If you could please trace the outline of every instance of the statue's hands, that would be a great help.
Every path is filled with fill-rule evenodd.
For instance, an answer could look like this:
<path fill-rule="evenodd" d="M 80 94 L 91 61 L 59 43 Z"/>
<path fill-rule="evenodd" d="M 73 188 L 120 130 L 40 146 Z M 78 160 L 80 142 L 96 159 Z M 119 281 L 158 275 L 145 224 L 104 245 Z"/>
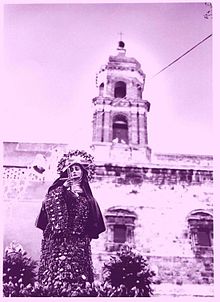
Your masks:
<path fill-rule="evenodd" d="M 68 179 L 64 182 L 63 186 L 70 189 L 78 198 L 79 193 L 82 193 L 82 189 L 79 184 L 80 183 L 76 183 L 73 179 Z"/>
<path fill-rule="evenodd" d="M 63 186 L 67 188 L 72 186 L 73 184 L 73 180 L 71 179 L 67 179 L 63 184 Z"/>

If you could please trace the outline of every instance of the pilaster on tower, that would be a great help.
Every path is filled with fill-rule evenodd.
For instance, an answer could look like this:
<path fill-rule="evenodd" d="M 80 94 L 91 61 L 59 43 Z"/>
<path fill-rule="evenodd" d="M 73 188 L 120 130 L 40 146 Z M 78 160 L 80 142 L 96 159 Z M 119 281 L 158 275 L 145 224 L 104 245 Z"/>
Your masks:
<path fill-rule="evenodd" d="M 147 118 L 150 107 L 150 103 L 146 100 L 141 99 L 144 88 L 145 80 L 145 75 L 141 68 L 140 64 L 135 58 L 126 56 L 125 42 L 119 41 L 117 50 L 118 54 L 115 56 L 110 56 L 106 65 L 101 67 L 96 78 L 96 85 L 98 89 L 98 96 L 93 99 L 94 110 L 93 117 L 93 148 L 95 157 L 97 161 L 121 164 L 145 164 L 149 163 L 151 156 L 151 150 L 148 145 L 148 135 Z"/>

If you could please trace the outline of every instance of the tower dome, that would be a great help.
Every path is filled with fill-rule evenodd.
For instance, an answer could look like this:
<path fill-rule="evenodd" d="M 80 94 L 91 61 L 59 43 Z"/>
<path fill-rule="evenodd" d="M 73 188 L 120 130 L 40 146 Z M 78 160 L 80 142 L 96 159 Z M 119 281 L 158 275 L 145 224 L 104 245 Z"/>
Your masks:
<path fill-rule="evenodd" d="M 142 98 L 142 94 L 144 89 L 145 79 L 145 75 L 141 68 L 141 64 L 133 57 L 126 56 L 125 44 L 121 39 L 118 44 L 118 54 L 109 56 L 107 64 L 101 67 L 96 78 L 96 85 L 99 91 L 99 95 L 93 99 L 94 108 L 93 131 L 93 145 L 97 152 L 100 151 L 98 158 L 102 157 L 101 154 L 108 154 L 111 161 L 125 161 L 136 162 L 141 161 L 141 163 L 145 162 L 149 162 L 151 151 L 148 145 L 147 120 L 147 115 L 150 109 L 150 103 Z M 121 154 L 121 159 L 119 159 L 119 154 Z"/>
<path fill-rule="evenodd" d="M 123 41 L 119 41 L 119 45 L 117 49 L 118 51 L 117 55 L 110 55 L 107 64 L 101 67 L 97 74 L 96 79 L 96 84 L 98 88 L 102 83 L 104 83 L 108 77 L 112 77 L 117 75 L 120 77 L 128 79 L 129 78 L 130 78 L 137 82 L 135 83 L 141 88 L 141 92 L 143 92 L 145 82 L 145 78 L 146 76 L 142 70 L 141 68 L 141 64 L 133 57 L 127 57 L 126 54 L 125 44 Z"/>

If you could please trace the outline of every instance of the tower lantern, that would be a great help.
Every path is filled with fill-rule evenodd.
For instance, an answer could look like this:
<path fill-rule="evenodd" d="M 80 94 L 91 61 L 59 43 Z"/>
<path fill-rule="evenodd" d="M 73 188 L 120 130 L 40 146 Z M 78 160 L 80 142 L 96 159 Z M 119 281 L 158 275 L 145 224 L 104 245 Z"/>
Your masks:
<path fill-rule="evenodd" d="M 150 103 L 142 98 L 142 94 L 144 89 L 145 79 L 145 75 L 141 68 L 140 64 L 135 58 L 126 56 L 125 43 L 120 39 L 117 50 L 118 54 L 115 56 L 110 56 L 106 65 L 101 67 L 96 78 L 96 85 L 98 89 L 98 96 L 93 99 L 94 110 L 93 119 L 93 148 L 95 156 L 97 160 L 106 161 L 117 163 L 135 164 L 139 163 L 144 164 L 150 161 L 151 150 L 148 145 L 147 115 L 150 109 Z"/>

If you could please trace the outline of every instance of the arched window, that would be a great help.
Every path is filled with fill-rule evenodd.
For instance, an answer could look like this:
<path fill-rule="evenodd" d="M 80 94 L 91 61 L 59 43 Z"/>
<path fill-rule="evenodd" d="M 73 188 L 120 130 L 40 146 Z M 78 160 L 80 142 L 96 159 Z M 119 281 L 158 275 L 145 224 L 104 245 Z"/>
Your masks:
<path fill-rule="evenodd" d="M 122 98 L 126 96 L 126 83 L 122 81 L 119 81 L 115 83 L 114 97 L 117 98 Z"/>
<path fill-rule="evenodd" d="M 140 85 L 137 85 L 137 94 L 139 98 L 142 98 L 142 89 Z"/>
<path fill-rule="evenodd" d="M 199 210 L 195 210 L 190 213 L 187 218 L 188 222 L 189 229 L 192 248 L 195 254 L 199 256 L 211 251 L 212 253 L 213 239 L 213 218 L 211 214 L 206 212 L 207 211 Z"/>
<path fill-rule="evenodd" d="M 127 118 L 123 115 L 117 115 L 113 120 L 113 142 L 118 143 L 128 144 L 128 125 Z"/>
<path fill-rule="evenodd" d="M 106 221 L 107 231 L 107 235 L 106 250 L 109 251 L 115 251 L 119 249 L 124 243 L 134 244 L 134 236 L 135 220 L 137 217 L 135 213 L 131 211 L 124 209 L 115 207 L 111 207 L 113 208 L 108 209 L 105 215 Z"/>
<path fill-rule="evenodd" d="M 99 96 L 103 96 L 104 88 L 104 83 L 101 83 L 99 87 Z"/>

